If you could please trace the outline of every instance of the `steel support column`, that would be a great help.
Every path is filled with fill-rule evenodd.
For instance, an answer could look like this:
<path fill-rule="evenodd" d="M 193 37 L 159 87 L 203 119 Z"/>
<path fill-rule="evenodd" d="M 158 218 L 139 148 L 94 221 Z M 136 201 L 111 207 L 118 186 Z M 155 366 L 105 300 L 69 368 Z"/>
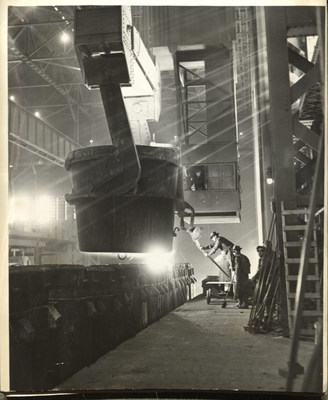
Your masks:
<path fill-rule="evenodd" d="M 305 58 L 290 48 L 288 48 L 288 51 L 290 63 L 303 72 L 307 72 L 311 70 L 314 66 L 314 64 L 309 61 Z"/>
<path fill-rule="evenodd" d="M 272 211 L 270 205 L 270 201 L 273 195 L 273 190 L 272 185 L 265 184 L 265 177 L 267 168 L 272 166 L 271 137 L 270 123 L 269 92 L 269 79 L 268 77 L 266 31 L 265 22 L 265 7 L 257 7 L 255 12 L 256 18 L 256 23 L 257 37 L 256 44 L 257 66 L 258 98 L 258 108 L 260 127 L 260 139 L 259 137 L 261 172 L 261 203 L 262 223 L 263 237 L 267 239 L 270 229 L 270 225 L 272 218 Z"/>
<path fill-rule="evenodd" d="M 287 19 L 285 7 L 266 7 L 265 12 L 267 45 L 270 100 L 271 130 L 272 134 L 271 139 L 272 158 L 273 162 L 272 168 L 274 177 L 274 195 L 277 218 L 277 236 L 278 244 L 281 256 L 280 269 L 281 293 L 282 321 L 283 328 L 287 333 L 288 327 L 285 273 L 285 264 L 283 258 L 283 242 L 281 216 L 281 203 L 284 202 L 286 209 L 292 209 L 296 208 L 296 187 L 293 154 L 294 154 L 292 130 L 291 97 L 289 79 L 289 64 L 287 42 Z"/>
<path fill-rule="evenodd" d="M 319 63 L 318 63 L 312 68 L 300 79 L 291 87 L 291 102 L 293 103 L 303 94 L 308 90 L 313 87 L 314 84 L 319 82 L 320 80 L 320 70 Z"/>
<path fill-rule="evenodd" d="M 297 115 L 293 117 L 293 132 L 296 137 L 302 141 L 307 145 L 313 149 L 313 150 L 318 151 L 319 141 L 320 139 L 318 135 L 312 130 L 306 127 L 298 121 L 298 117 Z"/>

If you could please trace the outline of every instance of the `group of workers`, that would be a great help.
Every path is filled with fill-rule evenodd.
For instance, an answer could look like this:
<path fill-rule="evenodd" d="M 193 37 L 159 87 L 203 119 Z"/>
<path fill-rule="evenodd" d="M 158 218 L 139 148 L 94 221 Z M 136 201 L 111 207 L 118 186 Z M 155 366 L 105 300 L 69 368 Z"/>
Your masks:
<path fill-rule="evenodd" d="M 233 285 L 233 289 L 234 297 L 237 301 L 236 307 L 243 309 L 247 309 L 249 305 L 250 286 L 253 287 L 258 279 L 262 265 L 265 251 L 265 246 L 257 246 L 257 250 L 259 257 L 259 261 L 258 270 L 250 281 L 249 278 L 251 264 L 247 256 L 241 253 L 242 248 L 219 234 L 219 233 L 213 231 L 210 235 L 211 243 L 207 246 L 199 247 L 204 252 L 210 250 L 204 255 L 211 256 L 219 250 L 225 255 L 226 261 L 228 260 L 231 277 L 231 281 Z"/>

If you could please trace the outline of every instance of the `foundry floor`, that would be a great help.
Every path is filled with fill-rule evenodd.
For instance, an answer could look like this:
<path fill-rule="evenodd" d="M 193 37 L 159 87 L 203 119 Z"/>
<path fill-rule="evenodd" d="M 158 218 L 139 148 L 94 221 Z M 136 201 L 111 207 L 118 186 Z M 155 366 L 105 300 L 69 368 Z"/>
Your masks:
<path fill-rule="evenodd" d="M 216 299 L 208 306 L 205 298 L 194 299 L 178 308 L 100 358 L 93 364 L 83 369 L 59 385 L 56 390 L 83 390 L 144 389 L 224 390 L 268 391 L 273 392 L 285 390 L 286 380 L 278 374 L 279 369 L 286 369 L 290 352 L 291 339 L 271 334 L 251 334 L 243 329 L 248 322 L 250 310 L 241 310 L 235 307 L 233 302 L 229 302 L 227 308 L 222 308 Z M 313 342 L 301 341 L 299 351 L 298 362 L 306 368 L 313 350 Z M 300 391 L 304 375 L 299 375 L 294 381 L 294 391 Z"/>

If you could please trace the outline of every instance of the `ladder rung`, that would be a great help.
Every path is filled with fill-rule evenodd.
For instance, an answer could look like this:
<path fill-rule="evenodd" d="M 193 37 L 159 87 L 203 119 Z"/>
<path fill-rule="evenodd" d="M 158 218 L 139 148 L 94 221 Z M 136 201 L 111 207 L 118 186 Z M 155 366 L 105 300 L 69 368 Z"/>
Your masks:
<path fill-rule="evenodd" d="M 307 226 L 308 225 L 283 225 L 283 229 L 286 231 L 303 230 L 305 230 Z"/>
<path fill-rule="evenodd" d="M 302 317 L 320 316 L 322 316 L 322 312 L 321 311 L 311 310 L 303 310 L 302 313 Z M 295 315 L 295 311 L 293 310 L 294 311 L 290 311 L 290 315 L 294 317 Z"/>
<path fill-rule="evenodd" d="M 283 244 L 287 247 L 301 247 L 303 244 L 303 242 L 297 241 L 292 242 L 292 241 L 290 242 L 286 242 Z M 311 242 L 310 245 L 312 247 L 316 247 L 316 242 Z"/>
<path fill-rule="evenodd" d="M 313 326 L 313 329 L 308 328 L 308 329 L 303 328 L 303 329 L 300 330 L 300 334 L 304 336 L 311 336 L 315 335 L 315 329 Z"/>
<path fill-rule="evenodd" d="M 297 210 L 286 210 L 282 211 L 282 215 L 291 215 L 308 214 L 309 212 L 309 210 L 299 209 L 295 209 Z"/>
<path fill-rule="evenodd" d="M 287 258 L 286 261 L 287 265 L 289 263 L 300 263 L 300 258 Z M 310 258 L 309 257 L 308 262 L 313 263 L 318 263 L 318 262 L 317 258 Z"/>
<path fill-rule="evenodd" d="M 304 293 L 304 298 L 309 299 L 320 299 L 321 297 L 322 296 L 318 293 L 312 293 L 308 292 L 310 293 Z M 288 298 L 296 298 L 296 293 L 288 293 Z"/>
<path fill-rule="evenodd" d="M 319 281 L 319 277 L 315 275 L 308 275 L 307 277 L 306 275 L 306 280 L 309 281 L 317 281 L 315 280 Z M 298 275 L 288 275 L 287 278 L 288 281 L 297 281 L 298 279 Z"/>

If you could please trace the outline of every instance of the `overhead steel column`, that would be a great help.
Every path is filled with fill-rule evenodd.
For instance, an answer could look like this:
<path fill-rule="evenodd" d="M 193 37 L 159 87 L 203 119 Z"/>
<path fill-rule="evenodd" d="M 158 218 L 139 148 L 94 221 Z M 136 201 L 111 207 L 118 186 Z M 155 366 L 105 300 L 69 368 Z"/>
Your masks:
<path fill-rule="evenodd" d="M 285 266 L 283 258 L 283 243 L 281 213 L 281 202 L 284 202 L 286 209 L 292 209 L 296 208 L 296 189 L 295 174 L 293 156 L 294 153 L 292 131 L 291 98 L 289 76 L 289 64 L 287 42 L 287 24 L 286 7 L 266 7 L 265 12 L 267 46 L 270 101 L 271 131 L 272 168 L 274 180 L 274 197 L 277 217 L 276 222 L 278 244 L 281 256 L 280 267 L 282 322 L 283 329 L 288 333 L 287 303 L 286 295 Z"/>
<path fill-rule="evenodd" d="M 269 124 L 270 118 L 270 109 L 269 105 L 270 101 L 269 90 L 269 84 L 267 58 L 267 45 L 266 36 L 265 13 L 265 7 L 256 7 L 255 11 L 256 21 L 256 28 L 257 36 L 255 53 L 257 58 L 257 67 L 256 71 L 258 75 L 257 78 L 258 86 L 257 91 L 258 95 L 254 100 L 258 105 L 258 115 L 260 127 L 260 132 L 259 143 L 260 149 L 261 189 L 261 205 L 262 221 L 263 237 L 267 238 L 269 233 L 272 217 L 272 211 L 270 206 L 270 202 L 273 195 L 273 190 L 272 185 L 266 184 L 265 174 L 268 167 L 272 167 L 271 138 L 271 132 Z"/>

